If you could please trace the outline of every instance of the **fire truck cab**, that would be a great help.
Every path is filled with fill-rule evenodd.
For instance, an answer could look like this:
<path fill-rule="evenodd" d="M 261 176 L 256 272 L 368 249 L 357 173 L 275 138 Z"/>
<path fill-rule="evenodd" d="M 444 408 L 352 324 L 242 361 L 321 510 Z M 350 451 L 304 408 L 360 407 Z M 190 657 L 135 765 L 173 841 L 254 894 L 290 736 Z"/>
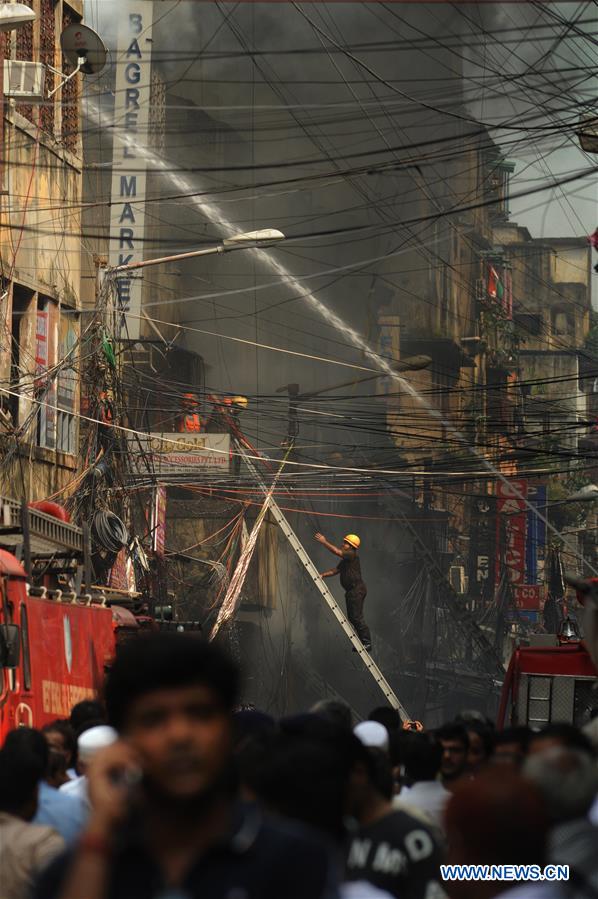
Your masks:
<path fill-rule="evenodd" d="M 44 590 L 37 591 L 39 595 L 31 595 L 28 589 L 26 572 L 17 559 L 5 550 L 0 551 L 0 743 L 8 731 L 19 726 L 41 727 L 50 721 L 68 716 L 73 705 L 84 699 L 95 697 L 100 687 L 106 667 L 114 656 L 115 640 L 112 610 L 102 605 L 67 596 L 63 602 L 58 590 L 50 599 Z"/>
<path fill-rule="evenodd" d="M 508 668 L 502 692 L 497 723 L 499 728 L 517 725 L 527 725 L 533 728 L 539 728 L 551 722 L 568 722 L 578 726 L 584 725 L 589 719 L 589 714 L 598 699 L 596 692 L 598 673 L 584 644 L 579 641 L 560 644 L 556 635 L 541 635 L 531 638 L 531 645 L 515 649 Z"/>

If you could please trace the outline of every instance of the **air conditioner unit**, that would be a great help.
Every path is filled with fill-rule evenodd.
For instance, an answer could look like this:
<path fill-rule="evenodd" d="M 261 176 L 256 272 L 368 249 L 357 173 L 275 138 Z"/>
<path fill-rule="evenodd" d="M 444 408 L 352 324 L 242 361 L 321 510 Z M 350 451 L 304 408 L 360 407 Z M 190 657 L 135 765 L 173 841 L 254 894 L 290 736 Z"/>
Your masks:
<path fill-rule="evenodd" d="M 15 60 L 4 60 L 4 94 L 11 99 L 25 101 L 29 103 L 43 102 L 45 98 L 44 90 L 46 70 L 44 64 Z"/>
<path fill-rule="evenodd" d="M 462 565 L 452 565 L 449 569 L 449 579 L 452 587 L 455 592 L 460 595 L 465 594 L 467 587 L 466 580 L 465 567 Z"/>

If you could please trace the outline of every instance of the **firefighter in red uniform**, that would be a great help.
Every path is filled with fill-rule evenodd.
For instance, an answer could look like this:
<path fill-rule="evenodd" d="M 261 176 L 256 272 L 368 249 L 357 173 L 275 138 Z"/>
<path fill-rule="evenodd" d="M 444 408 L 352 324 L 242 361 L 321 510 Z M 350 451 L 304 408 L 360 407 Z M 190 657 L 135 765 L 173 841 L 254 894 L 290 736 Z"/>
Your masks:
<path fill-rule="evenodd" d="M 193 393 L 187 393 L 183 395 L 182 406 L 182 413 L 176 418 L 176 429 L 178 433 L 199 433 L 201 430 L 201 422 L 199 412 L 199 403 L 196 397 Z"/>

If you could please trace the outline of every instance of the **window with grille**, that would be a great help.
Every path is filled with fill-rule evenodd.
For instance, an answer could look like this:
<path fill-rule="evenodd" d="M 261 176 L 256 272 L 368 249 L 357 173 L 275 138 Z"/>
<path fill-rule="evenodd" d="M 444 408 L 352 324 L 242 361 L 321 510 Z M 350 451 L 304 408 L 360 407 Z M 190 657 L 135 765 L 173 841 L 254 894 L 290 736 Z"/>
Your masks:
<path fill-rule="evenodd" d="M 62 126 L 61 130 L 62 144 L 73 153 L 77 153 L 79 146 L 79 90 L 78 75 L 63 85 L 61 93 Z M 79 17 L 65 5 L 63 10 L 62 31 L 69 25 L 81 21 Z M 63 54 L 61 69 L 65 76 L 71 74 L 75 68 Z"/>
<path fill-rule="evenodd" d="M 55 75 L 48 67 L 56 67 L 55 51 L 56 45 L 55 6 L 55 0 L 40 0 L 39 20 L 40 36 L 40 49 L 39 60 L 46 68 L 46 94 L 51 92 L 55 85 Z M 53 135 L 55 127 L 55 97 L 45 100 L 40 109 L 40 124 L 43 131 Z"/>
<path fill-rule="evenodd" d="M 59 327 L 59 347 L 58 356 L 59 360 L 65 363 L 57 377 L 57 421 L 56 446 L 59 451 L 75 455 L 77 451 L 77 445 L 78 431 L 76 413 L 77 379 L 75 370 L 76 358 L 74 349 L 77 337 L 72 313 L 61 316 Z"/>
<path fill-rule="evenodd" d="M 56 381 L 49 373 L 56 362 L 56 307 L 52 300 L 39 296 L 38 301 L 36 324 L 36 339 L 35 360 L 36 376 L 34 384 L 36 397 L 38 401 L 39 409 L 37 419 L 37 444 L 48 449 L 54 449 L 56 445 Z"/>
<path fill-rule="evenodd" d="M 34 22 L 30 22 L 18 28 L 13 38 L 15 45 L 15 59 L 28 62 L 34 62 Z M 16 111 L 22 115 L 35 125 L 37 122 L 36 112 L 32 104 L 23 104 L 20 103 L 16 105 Z M 33 0 L 22 0 L 28 7 L 33 7 Z"/>

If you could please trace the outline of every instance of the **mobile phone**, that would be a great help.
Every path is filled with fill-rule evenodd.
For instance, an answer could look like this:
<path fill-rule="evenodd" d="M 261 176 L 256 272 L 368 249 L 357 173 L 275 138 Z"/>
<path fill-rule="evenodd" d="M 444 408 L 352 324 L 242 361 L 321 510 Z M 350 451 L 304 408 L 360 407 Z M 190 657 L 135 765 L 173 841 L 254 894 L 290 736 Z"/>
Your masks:
<path fill-rule="evenodd" d="M 141 769 L 135 766 L 118 769 L 113 770 L 110 774 L 110 778 L 113 784 L 129 792 L 140 783 L 143 775 Z"/>

